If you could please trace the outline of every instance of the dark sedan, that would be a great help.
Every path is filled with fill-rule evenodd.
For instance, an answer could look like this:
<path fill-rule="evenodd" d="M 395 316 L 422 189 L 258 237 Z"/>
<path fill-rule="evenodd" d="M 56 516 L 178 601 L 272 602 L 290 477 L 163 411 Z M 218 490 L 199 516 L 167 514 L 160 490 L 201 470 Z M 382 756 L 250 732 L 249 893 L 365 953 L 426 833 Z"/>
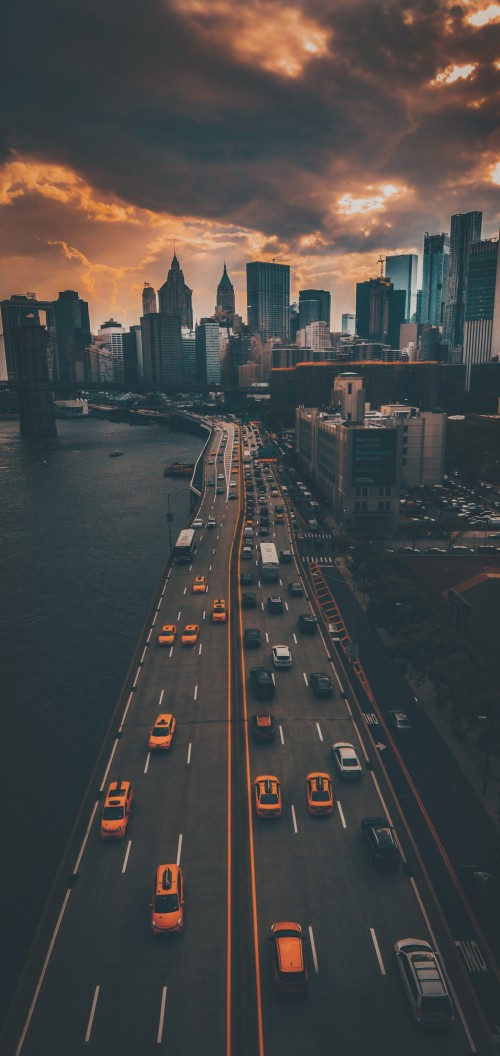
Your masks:
<path fill-rule="evenodd" d="M 243 635 L 243 644 L 245 648 L 251 649 L 260 648 L 261 642 L 261 635 L 260 630 L 253 628 L 245 628 Z"/>
<path fill-rule="evenodd" d="M 385 817 L 364 817 L 361 822 L 361 831 L 369 850 L 370 864 L 381 869 L 391 870 L 397 868 L 400 860 L 400 854 L 393 828 Z"/>
<path fill-rule="evenodd" d="M 333 685 L 332 680 L 329 675 L 321 672 L 314 672 L 309 675 L 309 683 L 316 697 L 321 698 L 331 697 L 333 694 Z"/>

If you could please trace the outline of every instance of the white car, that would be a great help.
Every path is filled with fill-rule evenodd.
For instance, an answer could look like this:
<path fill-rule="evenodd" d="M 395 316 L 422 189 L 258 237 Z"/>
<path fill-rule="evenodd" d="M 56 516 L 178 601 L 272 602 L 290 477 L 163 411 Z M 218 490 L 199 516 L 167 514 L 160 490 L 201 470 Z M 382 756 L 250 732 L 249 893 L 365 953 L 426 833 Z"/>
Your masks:
<path fill-rule="evenodd" d="M 407 732 L 411 731 L 411 724 L 406 713 L 400 710 L 389 710 L 389 716 L 395 728 L 399 732 Z"/>
<path fill-rule="evenodd" d="M 195 529 L 199 529 L 203 528 L 203 522 L 201 518 L 195 518 L 192 523 L 192 528 Z"/>
<path fill-rule="evenodd" d="M 357 779 L 361 778 L 362 772 L 362 768 L 353 745 L 345 742 L 337 742 L 332 745 L 332 756 L 334 764 L 340 776 L 345 779 Z"/>
<path fill-rule="evenodd" d="M 287 668 L 292 666 L 292 657 L 290 649 L 284 645 L 277 645 L 272 647 L 272 656 L 274 667 Z"/>

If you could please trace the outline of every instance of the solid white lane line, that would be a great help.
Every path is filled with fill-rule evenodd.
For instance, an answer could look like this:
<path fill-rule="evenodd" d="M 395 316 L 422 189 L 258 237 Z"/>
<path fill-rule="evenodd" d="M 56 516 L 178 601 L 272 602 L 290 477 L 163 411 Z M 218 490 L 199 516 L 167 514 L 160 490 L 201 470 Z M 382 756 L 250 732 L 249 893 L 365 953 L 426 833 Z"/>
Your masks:
<path fill-rule="evenodd" d="M 337 800 L 337 806 L 343 828 L 346 829 L 346 823 L 340 801 Z"/>
<path fill-rule="evenodd" d="M 87 829 L 72 873 L 76 874 L 78 870 L 81 859 L 83 855 L 87 840 L 97 811 L 98 805 L 98 801 L 96 801 L 93 808 Z"/>
<path fill-rule="evenodd" d="M 190 741 L 188 748 L 187 761 L 187 765 L 190 765 L 191 757 L 192 744 Z"/>
<path fill-rule="evenodd" d="M 187 587 L 185 587 L 183 593 L 185 596 L 187 592 Z"/>
<path fill-rule="evenodd" d="M 151 638 L 152 632 L 152 628 L 151 628 L 148 635 L 146 642 L 148 645 L 149 643 Z"/>
<path fill-rule="evenodd" d="M 145 775 L 148 771 L 149 764 L 151 753 L 152 752 L 148 752 L 144 769 L 144 773 Z"/>
<path fill-rule="evenodd" d="M 202 619 L 205 620 L 206 618 L 206 610 L 203 611 Z"/>
<path fill-rule="evenodd" d="M 305 672 L 303 672 L 303 676 L 304 680 L 306 686 L 308 686 L 308 681 L 307 676 Z"/>
<path fill-rule="evenodd" d="M 173 654 L 173 646 L 171 646 L 169 653 L 169 658 L 171 658 Z"/>
<path fill-rule="evenodd" d="M 162 702 L 165 690 L 163 688 L 160 693 L 160 695 L 158 705 L 161 709 L 162 703 Z"/>
<path fill-rule="evenodd" d="M 135 690 L 137 683 L 137 682 L 141 672 L 141 668 L 139 667 L 137 671 L 135 679 L 133 683 L 133 687 Z"/>
<path fill-rule="evenodd" d="M 292 818 L 295 834 L 298 834 L 298 830 L 294 806 L 292 803 L 291 808 Z"/>
<path fill-rule="evenodd" d="M 355 730 L 365 758 L 365 762 L 366 760 L 367 762 L 369 757 L 366 751 L 364 743 L 361 737 L 355 721 L 353 720 L 353 725 Z"/>
<path fill-rule="evenodd" d="M 322 742 L 323 742 L 323 737 L 319 722 L 317 722 L 316 725 L 319 737 Z"/>
<path fill-rule="evenodd" d="M 283 729 L 281 725 L 279 727 L 280 737 L 282 745 L 284 745 L 285 742 L 284 741 Z"/>
<path fill-rule="evenodd" d="M 180 864 L 181 855 L 182 841 L 183 837 L 181 833 L 179 836 L 178 847 L 176 863 L 178 867 Z"/>
<path fill-rule="evenodd" d="M 374 928 L 370 928 L 370 932 L 374 946 L 380 970 L 382 975 L 385 975 L 386 973 L 379 946 L 375 932 Z"/>
<path fill-rule="evenodd" d="M 131 840 L 129 840 L 122 868 L 122 874 L 124 874 L 126 870 L 127 865 L 131 847 Z"/>
<path fill-rule="evenodd" d="M 162 989 L 162 995 L 160 1013 L 159 1024 L 157 1038 L 157 1044 L 160 1044 L 162 1041 L 163 1028 L 164 1024 L 165 1008 L 167 992 L 167 988 L 165 985 Z"/>
<path fill-rule="evenodd" d="M 158 616 L 158 609 L 155 613 L 152 623 L 152 626 L 153 628 L 155 624 Z"/>
<path fill-rule="evenodd" d="M 141 664 L 144 663 L 144 659 L 146 654 L 147 648 L 147 644 L 144 648 L 143 653 L 142 653 L 140 662 Z"/>
<path fill-rule="evenodd" d="M 311 950 L 313 958 L 314 968 L 317 975 L 319 970 L 318 968 L 318 964 L 315 944 L 312 926 L 309 926 L 308 930 L 310 939 Z"/>
<path fill-rule="evenodd" d="M 178 613 L 177 620 L 178 623 L 181 617 L 181 609 Z"/>
<path fill-rule="evenodd" d="M 37 985 L 31 1005 L 29 1009 L 20 1039 L 16 1051 L 15 1056 L 20 1056 L 35 1007 L 48 965 L 55 942 L 72 889 L 68 887 L 64 900 L 52 937 L 47 954 Z"/>
<path fill-rule="evenodd" d="M 100 791 L 102 792 L 105 784 L 112 760 L 118 744 L 118 739 L 116 739 L 114 743 L 108 763 L 103 779 L 102 783 L 100 787 Z"/>
<path fill-rule="evenodd" d="M 269 643 L 269 637 L 268 632 L 265 632 L 266 636 L 266 643 Z"/>
<path fill-rule="evenodd" d="M 122 718 L 121 723 L 119 728 L 119 732 L 121 732 L 122 731 L 126 716 L 131 702 L 133 697 L 133 693 L 131 692 L 128 699 Z"/>
<path fill-rule="evenodd" d="M 202 647 L 202 643 L 200 643 L 199 650 L 199 655 L 201 655 Z"/>
<path fill-rule="evenodd" d="M 194 700 L 198 699 L 197 698 L 198 689 L 198 685 L 196 685 L 194 691 Z"/>
<path fill-rule="evenodd" d="M 285 607 L 288 612 L 289 608 L 289 607 L 287 602 L 285 600 Z"/>
<path fill-rule="evenodd" d="M 293 633 L 293 637 L 295 644 L 298 644 L 297 638 L 295 633 Z"/>
<path fill-rule="evenodd" d="M 88 1023 L 85 1038 L 85 1043 L 89 1043 L 96 1007 L 100 989 L 100 985 L 97 985 L 95 991 Z"/>
<path fill-rule="evenodd" d="M 341 693 L 343 694 L 344 692 L 340 679 L 333 661 L 332 660 L 332 665 L 333 671 L 337 680 L 338 685 Z"/>

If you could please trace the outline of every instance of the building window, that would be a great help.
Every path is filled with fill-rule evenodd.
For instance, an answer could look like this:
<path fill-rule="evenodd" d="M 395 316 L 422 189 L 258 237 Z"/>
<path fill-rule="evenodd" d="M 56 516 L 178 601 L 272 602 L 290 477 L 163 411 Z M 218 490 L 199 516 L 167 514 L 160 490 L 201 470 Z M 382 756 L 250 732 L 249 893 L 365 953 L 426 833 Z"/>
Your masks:
<path fill-rule="evenodd" d="M 407 461 L 406 457 L 403 457 L 402 460 L 402 466 L 406 466 L 407 462 Z"/>
<path fill-rule="evenodd" d="M 403 427 L 403 433 L 406 434 L 408 433 L 408 426 L 406 425 L 404 426 Z"/>
<path fill-rule="evenodd" d="M 385 491 L 385 495 L 387 496 L 391 496 L 392 492 L 392 490 L 390 486 L 386 486 Z"/>
<path fill-rule="evenodd" d="M 357 497 L 361 495 L 361 489 L 360 487 L 356 487 L 355 490 L 355 496 L 357 496 Z"/>
<path fill-rule="evenodd" d="M 379 501 L 378 504 L 378 510 L 381 511 L 384 509 L 384 503 L 383 501 Z"/>
<path fill-rule="evenodd" d="M 383 486 L 379 486 L 378 489 L 378 494 L 379 496 L 383 496 L 384 494 L 384 490 Z"/>
<path fill-rule="evenodd" d="M 362 491 L 362 496 L 367 496 L 368 494 L 368 488 L 365 486 L 363 486 Z"/>
<path fill-rule="evenodd" d="M 368 503 L 365 501 L 364 500 L 361 504 L 361 508 L 363 512 L 368 510 Z"/>
<path fill-rule="evenodd" d="M 385 509 L 386 511 L 390 511 L 391 509 L 391 503 L 388 501 L 386 501 L 385 504 Z"/>
<path fill-rule="evenodd" d="M 361 507 L 361 503 L 358 501 L 356 501 L 355 504 L 355 511 L 358 513 Z"/>

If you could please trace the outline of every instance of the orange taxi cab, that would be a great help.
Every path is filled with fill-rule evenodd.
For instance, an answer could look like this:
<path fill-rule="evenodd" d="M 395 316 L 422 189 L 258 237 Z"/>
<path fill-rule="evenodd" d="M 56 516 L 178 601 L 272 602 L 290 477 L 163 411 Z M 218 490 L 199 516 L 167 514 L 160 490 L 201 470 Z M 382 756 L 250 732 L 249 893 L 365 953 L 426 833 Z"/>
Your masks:
<path fill-rule="evenodd" d="M 276 818 L 281 816 L 282 808 L 280 783 L 276 776 L 269 775 L 261 775 L 255 778 L 254 783 L 255 808 L 258 816 L 262 818 L 269 819 Z"/>
<path fill-rule="evenodd" d="M 126 833 L 133 801 L 133 792 L 131 782 L 118 779 L 110 783 L 101 814 L 101 824 L 100 833 L 102 839 L 123 839 Z"/>
<path fill-rule="evenodd" d="M 149 740 L 148 744 L 150 751 L 161 750 L 171 750 L 172 742 L 176 728 L 176 719 L 169 713 L 158 714 L 153 727 L 149 732 Z"/>
<path fill-rule="evenodd" d="M 225 599 L 219 598 L 214 600 L 212 614 L 212 618 L 213 622 L 226 622 L 227 618 L 227 613 L 226 604 Z"/>
<path fill-rule="evenodd" d="M 184 646 L 193 646 L 197 643 L 200 631 L 199 625 L 187 624 L 184 629 L 181 636 L 181 644 Z"/>
<path fill-rule="evenodd" d="M 151 928 L 154 935 L 171 934 L 178 933 L 183 930 L 183 911 L 184 899 L 182 870 L 177 864 L 159 864 L 155 872 L 151 906 Z"/>
<path fill-rule="evenodd" d="M 208 585 L 205 577 L 201 575 L 195 578 L 192 588 L 192 593 L 206 593 L 208 590 Z"/>
<path fill-rule="evenodd" d="M 334 802 L 332 778 L 327 772 L 314 772 L 307 775 L 306 782 L 307 808 L 309 813 L 313 815 L 327 815 L 332 813 L 334 809 Z"/>
<path fill-rule="evenodd" d="M 162 627 L 158 635 L 157 639 L 159 646 L 169 646 L 174 644 L 177 632 L 177 626 L 167 624 Z"/>

